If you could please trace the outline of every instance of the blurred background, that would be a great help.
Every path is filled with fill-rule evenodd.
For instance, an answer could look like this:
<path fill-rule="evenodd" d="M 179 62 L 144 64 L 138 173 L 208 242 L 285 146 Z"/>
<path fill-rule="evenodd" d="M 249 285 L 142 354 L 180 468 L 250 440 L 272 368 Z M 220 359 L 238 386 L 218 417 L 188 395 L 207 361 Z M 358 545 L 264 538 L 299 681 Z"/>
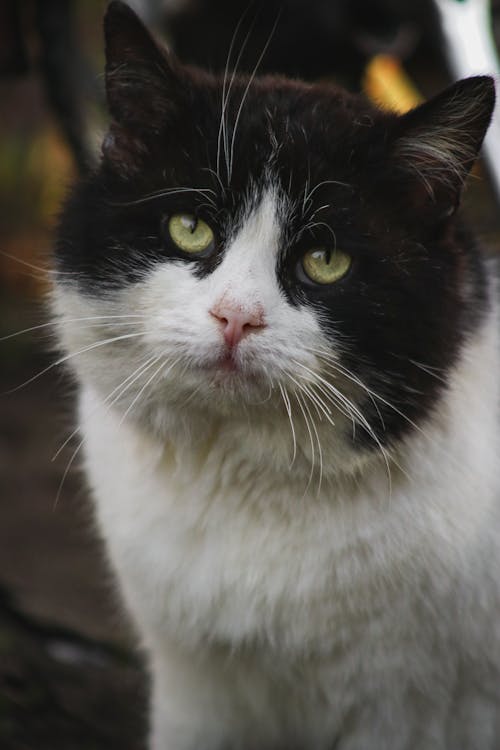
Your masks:
<path fill-rule="evenodd" d="M 75 435 L 53 461 L 54 456 L 74 429 L 74 388 L 64 368 L 56 365 L 58 355 L 50 331 L 47 301 L 51 284 L 51 249 L 58 212 L 70 185 L 98 162 L 99 144 L 106 127 L 103 76 L 102 17 L 106 4 L 103 0 L 0 0 L 0 746 L 3 750 L 140 749 L 145 725 L 145 681 L 93 530 L 87 492 L 74 455 L 80 441 Z M 243 32 L 234 44 L 236 53 L 249 30 L 248 42 L 238 68 L 252 71 L 279 13 L 278 25 L 260 65 L 260 72 L 279 72 L 312 80 L 331 79 L 402 111 L 440 90 L 454 79 L 433 0 L 257 0 L 249 5 L 246 0 L 130 0 L 131 4 L 157 33 L 165 38 L 182 59 L 221 72 L 238 22 Z M 500 247 L 498 202 L 483 164 L 478 168 L 466 191 L 464 211 L 489 253 L 496 254 Z M 491 34 L 500 41 L 500 1 L 491 7 Z M 447 0 L 461 5 L 473 0 Z"/>

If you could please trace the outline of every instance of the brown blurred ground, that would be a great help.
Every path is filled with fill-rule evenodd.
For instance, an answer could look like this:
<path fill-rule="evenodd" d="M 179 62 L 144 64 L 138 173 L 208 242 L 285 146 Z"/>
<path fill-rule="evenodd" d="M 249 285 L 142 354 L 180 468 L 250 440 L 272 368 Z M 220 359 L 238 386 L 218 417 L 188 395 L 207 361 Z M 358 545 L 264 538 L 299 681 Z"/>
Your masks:
<path fill-rule="evenodd" d="M 91 513 L 84 485 L 78 469 L 69 472 L 56 503 L 62 475 L 79 441 L 75 438 L 55 463 L 51 458 L 72 428 L 72 387 L 62 373 L 53 371 L 15 392 L 0 396 L 0 747 L 4 750 L 60 750 L 103 748 L 138 750 L 144 731 L 145 700 L 144 677 L 131 650 L 131 641 L 113 593 L 101 548 L 92 531 Z M 47 339 L 40 336 L 5 342 L 1 345 L 0 394 L 21 384 L 49 365 L 52 358 L 44 351 Z M 23 303 L 16 316 L 17 326 L 35 325 L 40 319 L 40 308 Z M 9 303 L 9 318 L 22 300 Z"/>
<path fill-rule="evenodd" d="M 23 75 L 0 77 L 0 749 L 5 750 L 89 750 L 100 749 L 140 750 L 145 732 L 145 680 L 113 592 L 100 545 L 93 531 L 87 494 L 77 466 L 68 473 L 56 505 L 62 475 L 78 441 L 76 437 L 53 463 L 52 456 L 74 427 L 72 385 L 59 368 L 8 394 L 54 361 L 53 346 L 46 329 L 1 341 L 2 337 L 47 321 L 45 298 L 51 282 L 43 269 L 50 265 L 50 250 L 55 217 L 68 185 L 74 178 L 76 169 L 56 121 L 49 111 L 37 64 L 37 44 L 30 17 L 26 20 L 26 56 Z M 100 20 L 103 2 L 78 2 L 80 27 L 89 26 L 85 33 L 90 57 L 100 67 L 101 49 Z M 30 1 L 18 4 L 24 14 L 31 15 Z"/>

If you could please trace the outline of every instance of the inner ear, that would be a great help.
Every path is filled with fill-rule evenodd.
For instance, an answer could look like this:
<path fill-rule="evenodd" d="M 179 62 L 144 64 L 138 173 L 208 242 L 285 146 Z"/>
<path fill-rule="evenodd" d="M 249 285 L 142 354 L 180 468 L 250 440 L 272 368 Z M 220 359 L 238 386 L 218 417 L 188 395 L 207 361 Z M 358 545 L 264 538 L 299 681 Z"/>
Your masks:
<path fill-rule="evenodd" d="M 481 76 L 462 80 L 450 87 L 433 99 L 397 119 L 393 125 L 389 141 L 389 165 L 400 177 L 406 180 L 406 189 L 416 208 L 420 205 L 433 209 L 434 214 L 443 218 L 452 213 L 458 204 L 465 181 L 478 154 L 492 116 L 495 102 L 495 92 L 493 80 L 489 77 Z"/>

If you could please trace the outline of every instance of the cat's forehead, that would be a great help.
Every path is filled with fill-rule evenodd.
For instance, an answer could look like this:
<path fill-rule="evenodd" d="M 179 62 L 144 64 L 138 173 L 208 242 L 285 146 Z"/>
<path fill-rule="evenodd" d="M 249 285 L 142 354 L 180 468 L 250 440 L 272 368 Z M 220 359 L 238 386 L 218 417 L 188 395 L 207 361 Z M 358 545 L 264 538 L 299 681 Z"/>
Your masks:
<path fill-rule="evenodd" d="M 233 213 L 244 211 L 261 196 L 270 181 L 292 200 L 299 201 L 315 186 L 322 184 L 322 189 L 310 195 L 311 204 L 323 200 L 326 193 L 340 195 L 340 202 L 345 203 L 353 193 L 352 179 L 355 174 L 352 157 L 355 145 L 358 152 L 362 149 L 364 136 L 373 130 L 372 108 L 357 97 L 345 93 L 332 86 L 317 86 L 270 77 L 253 81 L 221 78 L 191 82 L 191 106 L 189 112 L 181 114 L 173 129 L 168 129 L 161 140 L 152 144 L 148 150 L 151 158 L 142 177 L 156 176 L 155 187 L 182 185 L 199 186 L 216 192 L 220 202 L 233 204 Z"/>
<path fill-rule="evenodd" d="M 362 97 L 348 92 L 329 82 L 311 84 L 303 81 L 296 81 L 276 76 L 264 76 L 253 79 L 236 77 L 228 82 L 225 77 L 212 78 L 209 96 L 217 114 L 221 103 L 230 127 L 237 124 L 234 129 L 260 127 L 270 125 L 279 132 L 295 137 L 305 128 L 310 131 L 329 133 L 330 137 L 362 122 L 364 116 L 368 115 L 372 124 L 374 119 L 381 117 L 381 113 Z M 206 84 L 200 85 L 194 77 L 192 86 L 196 96 L 202 97 L 207 90 Z"/>
<path fill-rule="evenodd" d="M 279 241 L 262 242 L 267 247 L 294 248 L 301 242 L 335 242 L 332 224 L 337 229 L 354 220 L 361 200 L 352 159 L 353 143 L 360 152 L 363 144 L 358 132 L 374 127 L 367 106 L 357 97 L 331 86 L 319 86 L 272 77 L 254 79 L 207 76 L 196 71 L 189 74 L 189 108 L 180 106 L 159 134 L 148 128 L 143 133 L 145 148 L 136 171 L 118 186 L 124 197 L 123 204 L 130 204 L 133 213 L 145 226 L 177 212 L 194 213 L 209 223 L 217 234 L 221 254 L 239 232 L 259 236 L 264 214 L 273 231 L 279 226 Z M 212 271 L 212 264 L 207 263 L 204 272 Z"/>

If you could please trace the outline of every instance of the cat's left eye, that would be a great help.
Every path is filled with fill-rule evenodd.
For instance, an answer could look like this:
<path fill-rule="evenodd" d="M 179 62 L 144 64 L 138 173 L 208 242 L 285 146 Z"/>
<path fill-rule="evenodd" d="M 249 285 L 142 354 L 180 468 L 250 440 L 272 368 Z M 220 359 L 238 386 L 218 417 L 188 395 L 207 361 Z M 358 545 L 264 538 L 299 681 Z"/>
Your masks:
<path fill-rule="evenodd" d="M 332 284 L 338 281 L 346 275 L 351 266 L 352 260 L 349 255 L 337 249 L 332 250 L 321 247 L 308 250 L 302 257 L 302 268 L 308 278 L 315 283 L 323 285 Z"/>
<path fill-rule="evenodd" d="M 215 239 L 213 231 L 206 222 L 192 214 L 186 213 L 172 215 L 168 221 L 167 230 L 170 238 L 176 247 L 185 253 L 195 255 L 208 252 L 213 248 Z"/>

